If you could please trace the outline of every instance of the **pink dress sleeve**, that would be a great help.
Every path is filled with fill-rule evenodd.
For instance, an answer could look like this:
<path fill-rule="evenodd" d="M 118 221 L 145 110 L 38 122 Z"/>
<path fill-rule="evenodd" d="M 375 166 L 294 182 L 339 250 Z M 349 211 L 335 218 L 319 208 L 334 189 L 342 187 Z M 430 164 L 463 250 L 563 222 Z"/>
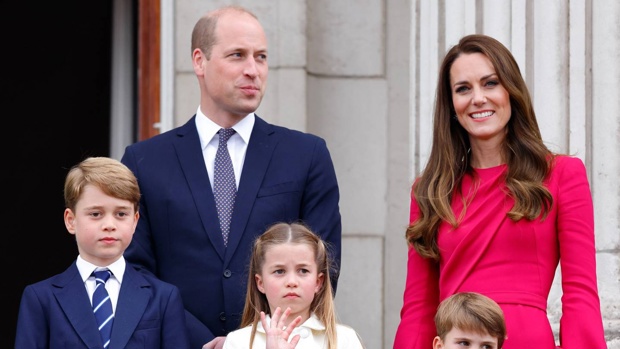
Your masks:
<path fill-rule="evenodd" d="M 595 241 L 594 232 L 594 215 L 592 198 L 585 167 L 581 159 L 569 157 L 561 157 L 557 159 L 555 172 L 549 184 L 552 193 L 557 187 L 556 203 L 558 207 L 557 230 L 560 254 L 560 261 L 562 284 L 562 315 L 560 323 L 560 340 L 562 349 L 607 348 L 604 336 L 597 285 Z"/>
<path fill-rule="evenodd" d="M 393 349 L 429 349 L 436 334 L 434 323 L 434 317 L 439 301 L 439 273 L 438 264 L 429 259 L 421 258 L 414 248 L 410 247 L 408 252 L 407 275 L 400 321 L 396 334 Z M 418 214 L 418 205 L 412 196 L 410 214 L 410 222 L 416 221 Z"/>

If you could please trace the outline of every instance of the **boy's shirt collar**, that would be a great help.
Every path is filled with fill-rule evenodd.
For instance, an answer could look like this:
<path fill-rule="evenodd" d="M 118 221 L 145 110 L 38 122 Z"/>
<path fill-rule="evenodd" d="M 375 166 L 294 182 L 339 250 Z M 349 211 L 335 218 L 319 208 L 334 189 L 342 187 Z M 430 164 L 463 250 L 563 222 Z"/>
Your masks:
<path fill-rule="evenodd" d="M 122 256 L 116 261 L 108 266 L 102 267 L 93 264 L 85 260 L 80 256 L 78 255 L 76 262 L 77 268 L 84 283 L 96 269 L 109 269 L 117 280 L 122 284 L 122 280 L 126 266 L 126 262 L 123 256 Z"/>

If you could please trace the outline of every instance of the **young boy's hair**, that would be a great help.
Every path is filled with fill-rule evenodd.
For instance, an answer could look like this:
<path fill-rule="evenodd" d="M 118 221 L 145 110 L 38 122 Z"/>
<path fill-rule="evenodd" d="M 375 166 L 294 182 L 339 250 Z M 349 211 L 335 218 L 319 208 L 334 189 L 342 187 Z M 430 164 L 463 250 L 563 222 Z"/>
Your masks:
<path fill-rule="evenodd" d="M 448 332 L 454 328 L 464 331 L 472 332 L 480 334 L 488 334 L 498 339 L 498 348 L 501 348 L 506 337 L 506 326 L 503 312 L 497 303 L 488 297 L 476 292 L 461 292 L 453 295 L 445 299 L 439 306 L 434 319 L 438 336 L 443 340 Z"/>
<path fill-rule="evenodd" d="M 107 195 L 120 199 L 129 201 L 133 204 L 135 212 L 139 210 L 140 191 L 137 180 L 132 171 L 118 160 L 106 157 L 89 157 L 72 167 L 66 176 L 64 188 L 64 193 L 65 207 L 74 211 L 77 203 L 86 185 L 94 185 Z"/>
<path fill-rule="evenodd" d="M 333 291 L 330 280 L 330 270 L 332 262 L 327 244 L 316 234 L 311 231 L 308 227 L 301 223 L 276 223 L 255 239 L 252 251 L 249 267 L 246 299 L 240 327 L 253 326 L 250 341 L 250 348 L 252 348 L 256 331 L 256 326 L 260 320 L 260 311 L 270 314 L 270 308 L 267 298 L 258 288 L 255 279 L 255 274 L 261 274 L 266 254 L 271 247 L 287 243 L 308 245 L 314 253 L 317 266 L 317 274 L 323 273 L 323 284 L 321 288 L 315 295 L 309 310 L 314 313 L 324 323 L 326 330 L 327 348 L 336 348 L 336 318 L 333 297 Z"/>

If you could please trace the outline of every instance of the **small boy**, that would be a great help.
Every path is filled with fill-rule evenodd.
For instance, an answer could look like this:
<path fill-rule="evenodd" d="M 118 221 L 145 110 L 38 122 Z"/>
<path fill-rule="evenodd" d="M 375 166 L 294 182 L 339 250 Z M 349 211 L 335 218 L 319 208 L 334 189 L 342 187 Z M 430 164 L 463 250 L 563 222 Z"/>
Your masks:
<path fill-rule="evenodd" d="M 67 230 L 75 236 L 79 254 L 76 260 L 64 272 L 26 287 L 22 296 L 18 317 L 15 347 L 20 349 L 39 348 L 152 348 L 181 349 L 189 348 L 189 343 L 183 304 L 177 288 L 138 271 L 124 260 L 123 254 L 132 239 L 139 217 L 139 205 L 140 193 L 137 179 L 129 169 L 119 161 L 105 157 L 90 157 L 75 166 L 68 172 L 64 187 L 65 206 L 64 219 Z"/>
<path fill-rule="evenodd" d="M 441 302 L 435 316 L 435 322 L 437 334 L 433 341 L 433 349 L 449 349 L 466 347 L 470 349 L 501 349 L 506 337 L 506 327 L 503 312 L 497 303 L 491 299 L 481 294 L 473 292 L 464 292 L 455 294 Z"/>

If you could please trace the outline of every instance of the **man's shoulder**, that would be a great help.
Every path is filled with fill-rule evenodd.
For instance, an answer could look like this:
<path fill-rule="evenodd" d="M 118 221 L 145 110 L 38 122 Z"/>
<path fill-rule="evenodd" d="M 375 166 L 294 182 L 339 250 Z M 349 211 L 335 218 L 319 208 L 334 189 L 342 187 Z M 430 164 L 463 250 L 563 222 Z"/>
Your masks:
<path fill-rule="evenodd" d="M 198 139 L 198 135 L 193 116 L 189 121 L 182 125 L 163 132 L 159 134 L 153 136 L 149 138 L 137 141 L 129 145 L 128 148 L 137 149 L 147 149 L 160 146 L 169 144 L 169 143 L 178 138 L 193 135 Z"/>
<path fill-rule="evenodd" d="M 255 114 L 254 128 L 257 129 L 267 132 L 286 132 L 295 131 L 295 130 L 287 127 L 270 122 L 266 120 Z"/>
<path fill-rule="evenodd" d="M 256 118 L 255 127 L 259 130 L 269 134 L 275 133 L 281 136 L 286 137 L 293 139 L 306 140 L 311 140 L 313 141 L 322 140 L 322 137 L 312 133 L 307 132 L 280 125 L 269 123 L 262 119 L 258 115 Z"/>

